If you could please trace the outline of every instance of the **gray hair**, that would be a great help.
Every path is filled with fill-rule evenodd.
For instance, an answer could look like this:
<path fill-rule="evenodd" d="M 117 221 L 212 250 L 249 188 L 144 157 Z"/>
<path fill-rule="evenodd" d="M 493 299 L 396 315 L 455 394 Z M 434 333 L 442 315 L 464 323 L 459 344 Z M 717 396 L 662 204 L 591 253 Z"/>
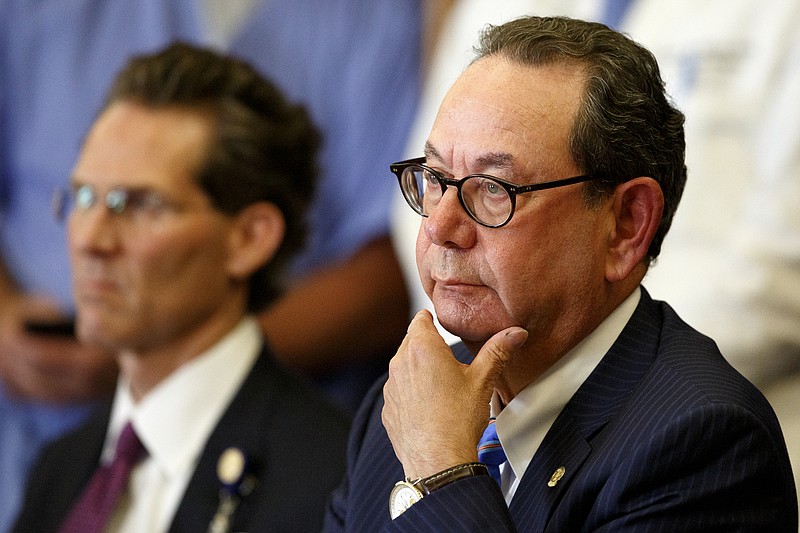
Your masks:
<path fill-rule="evenodd" d="M 498 26 L 488 26 L 482 34 L 479 45 L 476 49 L 477 59 L 498 55 L 526 65 L 539 66 L 561 62 L 574 63 L 585 68 L 587 80 L 581 106 L 570 134 L 570 150 L 574 163 L 585 173 L 599 178 L 586 185 L 587 202 L 595 206 L 600 198 L 611 193 L 618 184 L 638 176 L 649 176 L 658 182 L 664 194 L 664 212 L 658 229 L 648 250 L 648 258 L 651 262 L 659 255 L 663 240 L 670 226 L 686 183 L 684 116 L 671 102 L 665 90 L 656 59 L 649 51 L 626 36 L 601 24 L 562 17 L 523 17 Z"/>

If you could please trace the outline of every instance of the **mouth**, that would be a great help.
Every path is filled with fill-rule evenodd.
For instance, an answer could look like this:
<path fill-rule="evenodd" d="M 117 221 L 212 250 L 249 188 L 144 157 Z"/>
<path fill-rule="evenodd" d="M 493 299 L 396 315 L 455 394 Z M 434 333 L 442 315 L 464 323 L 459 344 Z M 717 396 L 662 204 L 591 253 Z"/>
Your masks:
<path fill-rule="evenodd" d="M 478 283 L 474 283 L 466 282 L 458 280 L 435 280 L 436 284 L 442 286 L 450 288 L 455 288 L 462 287 L 467 288 L 474 287 L 478 287 L 483 286 Z"/>
<path fill-rule="evenodd" d="M 469 293 L 473 293 L 485 287 L 482 283 L 471 280 L 466 280 L 457 278 L 447 277 L 445 278 L 433 278 L 435 290 L 442 291 L 451 292 L 464 294 Z"/>
<path fill-rule="evenodd" d="M 454 275 L 450 274 L 446 275 L 435 274 L 431 274 L 432 280 L 437 284 L 448 286 L 480 286 L 484 284 L 480 280 L 476 279 L 472 276 Z"/>
<path fill-rule="evenodd" d="M 104 277 L 89 276 L 74 279 L 76 297 L 85 302 L 100 301 L 117 294 L 121 291 L 118 283 L 109 277 Z"/>

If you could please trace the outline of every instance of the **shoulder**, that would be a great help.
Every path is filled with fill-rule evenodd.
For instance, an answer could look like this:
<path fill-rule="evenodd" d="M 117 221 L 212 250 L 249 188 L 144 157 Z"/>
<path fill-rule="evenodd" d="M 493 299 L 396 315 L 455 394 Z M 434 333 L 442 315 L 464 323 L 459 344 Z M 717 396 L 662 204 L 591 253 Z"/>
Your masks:
<path fill-rule="evenodd" d="M 620 376 L 626 372 L 633 375 L 631 391 L 627 404 L 677 417 L 694 409 L 729 409 L 730 414 L 737 412 L 746 413 L 761 421 L 763 426 L 773 432 L 780 432 L 773 411 L 761 392 L 735 369 L 725 358 L 714 341 L 682 320 L 669 304 L 653 299 L 643 290 L 639 306 L 623 332 L 601 365 L 614 367 L 606 374 Z"/>
<path fill-rule="evenodd" d="M 62 469 L 67 463 L 78 466 L 84 463 L 89 463 L 92 470 L 99 458 L 105 438 L 110 415 L 110 403 L 104 403 L 81 425 L 48 444 L 42 451 L 37 461 L 35 471 L 46 471 L 51 468 Z"/>
<path fill-rule="evenodd" d="M 622 507 L 640 508 L 637 519 L 643 522 L 669 521 L 671 531 L 687 530 L 699 523 L 757 523 L 777 525 L 792 522 L 790 511 L 795 504 L 792 477 L 785 445 L 776 417 L 761 393 L 725 361 L 715 343 L 683 322 L 667 304 L 651 300 L 645 293 L 636 312 L 616 343 L 562 412 L 531 463 L 535 473 L 546 478 L 555 463 L 570 465 L 565 449 L 582 449 L 586 453 L 583 464 L 572 461 L 573 480 L 565 479 L 565 498 L 552 519 L 558 524 L 594 524 L 597 528 L 621 529 L 633 517 L 619 511 Z M 583 517 L 573 498 L 599 502 Z"/>
<path fill-rule="evenodd" d="M 265 528 L 283 531 L 318 530 L 327 497 L 345 472 L 345 447 L 350 421 L 302 378 L 278 364 L 265 347 L 214 429 L 206 443 L 175 520 L 186 530 L 197 530 L 207 524 L 214 511 L 213 504 L 219 491 L 216 469 L 218 460 L 228 448 L 235 447 L 243 450 L 248 460 L 248 469 L 257 482 L 252 493 L 242 501 L 234 526 L 234 530 L 257 530 Z"/>
<path fill-rule="evenodd" d="M 287 439 L 296 442 L 307 440 L 306 448 L 319 441 L 318 435 L 325 434 L 330 448 L 343 450 L 350 424 L 350 418 L 340 410 L 318 389 L 305 378 L 281 365 L 271 354 L 269 349 L 265 347 L 234 399 L 228 414 L 235 418 L 247 416 L 252 424 L 260 426 L 265 430 L 283 432 L 282 426 L 292 427 L 291 435 L 287 434 Z"/>

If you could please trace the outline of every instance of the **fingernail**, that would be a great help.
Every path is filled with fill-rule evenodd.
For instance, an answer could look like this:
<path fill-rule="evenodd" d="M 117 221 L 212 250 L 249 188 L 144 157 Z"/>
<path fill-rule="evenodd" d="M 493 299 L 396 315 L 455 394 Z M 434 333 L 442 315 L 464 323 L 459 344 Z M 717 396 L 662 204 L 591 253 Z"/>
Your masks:
<path fill-rule="evenodd" d="M 525 329 L 521 328 L 516 328 L 509 331 L 506 335 L 506 337 L 510 342 L 514 348 L 518 348 L 522 346 L 528 337 L 528 333 Z"/>

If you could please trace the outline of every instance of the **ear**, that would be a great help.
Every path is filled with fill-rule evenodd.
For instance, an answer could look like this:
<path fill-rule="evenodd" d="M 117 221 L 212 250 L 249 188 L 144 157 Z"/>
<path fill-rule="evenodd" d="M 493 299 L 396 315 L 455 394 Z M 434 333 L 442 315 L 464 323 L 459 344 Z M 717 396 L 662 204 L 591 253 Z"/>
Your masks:
<path fill-rule="evenodd" d="M 610 236 L 605 273 L 607 280 L 611 282 L 621 281 L 628 277 L 638 265 L 643 263 L 652 240 L 659 226 L 662 217 L 664 200 L 660 186 L 654 179 L 647 177 L 639 177 L 621 184 L 616 189 L 613 196 L 614 228 Z"/>
<path fill-rule="evenodd" d="M 270 202 L 259 202 L 249 206 L 236 215 L 229 243 L 229 254 L 227 262 L 227 268 L 230 276 L 235 279 L 246 279 L 254 272 L 270 261 L 281 244 L 285 233 L 285 221 L 279 208 Z"/>

